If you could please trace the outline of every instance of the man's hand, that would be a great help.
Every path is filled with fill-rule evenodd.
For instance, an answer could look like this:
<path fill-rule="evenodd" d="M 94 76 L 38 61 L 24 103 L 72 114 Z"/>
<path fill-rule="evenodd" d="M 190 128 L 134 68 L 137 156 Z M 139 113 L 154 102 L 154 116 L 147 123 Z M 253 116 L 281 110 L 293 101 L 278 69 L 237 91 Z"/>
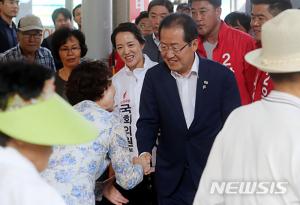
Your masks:
<path fill-rule="evenodd" d="M 130 201 L 124 197 L 123 196 L 114 186 L 113 183 L 107 183 L 104 188 L 103 191 L 103 196 L 107 199 L 112 203 L 115 205 L 121 205 L 126 204 Z"/>

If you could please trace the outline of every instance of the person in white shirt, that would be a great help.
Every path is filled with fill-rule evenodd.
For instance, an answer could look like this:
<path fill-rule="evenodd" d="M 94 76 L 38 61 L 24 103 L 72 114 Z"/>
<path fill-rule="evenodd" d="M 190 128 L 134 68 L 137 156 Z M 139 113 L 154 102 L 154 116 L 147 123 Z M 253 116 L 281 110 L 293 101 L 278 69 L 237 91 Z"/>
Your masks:
<path fill-rule="evenodd" d="M 300 18 L 300 10 L 290 9 L 283 12 L 267 22 L 262 27 L 262 48 L 252 51 L 245 56 L 246 61 L 265 72 L 269 72 L 274 84 L 274 90 L 265 98 L 252 104 L 239 108 L 232 112 L 215 141 L 202 176 L 193 205 L 215 205 L 219 204 L 238 205 L 283 205 L 300 204 L 300 140 L 299 136 L 300 130 L 300 49 L 300 26 L 298 22 Z"/>
<path fill-rule="evenodd" d="M 116 90 L 115 101 L 115 112 L 118 113 L 121 118 L 126 133 L 130 151 L 133 157 L 138 156 L 138 153 L 135 134 L 136 132 L 136 123 L 139 117 L 139 104 L 141 91 L 145 75 L 148 69 L 156 65 L 157 63 L 150 60 L 150 58 L 145 54 L 143 54 L 143 49 L 145 41 L 140 31 L 136 25 L 128 22 L 129 23 L 121 23 L 113 32 L 111 36 L 111 40 L 114 47 L 123 61 L 125 62 L 125 66 L 116 74 L 113 77 L 113 84 Z M 147 182 L 149 179 L 145 178 L 145 180 L 134 190 L 125 193 L 121 190 L 128 199 L 130 204 L 146 204 L 153 199 L 146 191 L 147 189 Z M 133 194 L 137 192 L 141 194 Z"/>
<path fill-rule="evenodd" d="M 50 154 L 52 153 L 52 145 L 63 144 L 74 144 L 87 142 L 97 137 L 97 130 L 75 111 L 54 92 L 54 82 L 53 73 L 39 65 L 35 65 L 23 63 L 0 64 L 0 173 L 0 205 L 65 205 L 64 201 L 56 191 L 42 179 L 39 173 L 46 168 Z M 68 122 L 67 127 L 63 122 Z"/>

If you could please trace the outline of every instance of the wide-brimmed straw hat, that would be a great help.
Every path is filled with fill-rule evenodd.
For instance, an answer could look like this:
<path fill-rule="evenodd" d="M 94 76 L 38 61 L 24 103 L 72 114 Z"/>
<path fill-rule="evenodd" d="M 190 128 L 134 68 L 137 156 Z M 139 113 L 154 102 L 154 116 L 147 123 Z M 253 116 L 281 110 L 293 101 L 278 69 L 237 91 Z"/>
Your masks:
<path fill-rule="evenodd" d="M 246 61 L 251 64 L 263 71 L 271 73 L 283 73 L 300 72 L 300 10 L 296 9 L 291 9 L 284 11 L 275 17 L 265 23 L 262 27 L 262 48 L 249 52 L 245 57 Z"/>

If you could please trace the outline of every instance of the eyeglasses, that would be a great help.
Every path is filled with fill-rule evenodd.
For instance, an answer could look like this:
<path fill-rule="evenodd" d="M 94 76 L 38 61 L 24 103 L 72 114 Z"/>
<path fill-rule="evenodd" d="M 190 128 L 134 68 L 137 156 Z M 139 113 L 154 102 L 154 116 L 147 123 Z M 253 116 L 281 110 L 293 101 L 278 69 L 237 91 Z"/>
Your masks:
<path fill-rule="evenodd" d="M 174 54 L 179 54 L 185 47 L 189 45 L 190 47 L 190 43 L 185 44 L 182 48 L 181 46 L 181 48 L 176 45 L 172 46 L 169 46 L 165 44 L 161 43 L 160 43 L 158 47 L 160 52 L 164 53 L 168 52 L 169 49 L 171 49 Z"/>
<path fill-rule="evenodd" d="M 82 49 L 79 47 L 73 47 L 71 48 L 62 48 L 58 50 L 65 53 L 67 53 L 71 52 L 74 53 L 78 51 Z"/>
<path fill-rule="evenodd" d="M 152 29 L 152 26 L 150 25 L 140 24 L 139 27 L 144 30 L 145 29 Z"/>
<path fill-rule="evenodd" d="M 30 39 L 32 37 L 37 40 L 40 40 L 42 37 L 42 33 L 28 33 L 22 32 L 22 36 L 27 39 Z"/>

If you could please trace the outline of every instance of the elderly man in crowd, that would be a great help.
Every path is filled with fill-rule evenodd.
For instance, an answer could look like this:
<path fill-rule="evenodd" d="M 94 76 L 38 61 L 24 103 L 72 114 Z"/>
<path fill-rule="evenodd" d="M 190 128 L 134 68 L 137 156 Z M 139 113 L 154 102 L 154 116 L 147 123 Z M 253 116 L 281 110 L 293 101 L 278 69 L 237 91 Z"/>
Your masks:
<path fill-rule="evenodd" d="M 155 172 L 155 181 L 158 197 L 159 205 L 191 205 L 193 201 L 201 175 L 215 137 L 220 130 L 231 111 L 240 105 L 240 98 L 236 81 L 232 72 L 223 65 L 200 57 L 196 53 L 198 46 L 198 36 L 197 27 L 191 16 L 175 13 L 164 18 L 161 23 L 159 29 L 160 44 L 159 49 L 165 61 L 149 69 L 146 74 L 143 83 L 140 101 L 139 117 L 136 135 L 139 154 L 149 156 L 156 141 L 158 130 L 161 129 L 161 134 L 158 138 Z"/>
<path fill-rule="evenodd" d="M 47 48 L 41 47 L 42 35 L 43 30 L 43 26 L 39 17 L 33 15 L 29 15 L 20 19 L 18 26 L 18 30 L 17 34 L 18 40 L 18 45 L 4 52 L 0 59 L 0 62 L 21 61 L 31 63 L 36 63 L 54 71 L 56 70 L 53 58 L 51 52 Z"/>

